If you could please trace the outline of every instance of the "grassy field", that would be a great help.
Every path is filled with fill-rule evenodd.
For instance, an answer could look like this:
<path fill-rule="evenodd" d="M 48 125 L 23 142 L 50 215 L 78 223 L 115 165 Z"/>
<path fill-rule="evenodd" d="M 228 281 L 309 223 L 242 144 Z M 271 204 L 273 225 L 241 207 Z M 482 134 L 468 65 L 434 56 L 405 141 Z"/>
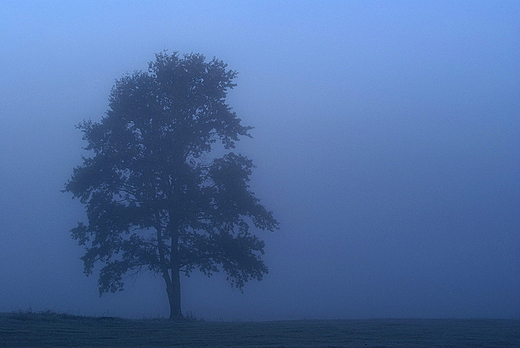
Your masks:
<path fill-rule="evenodd" d="M 97 317 L 85 317 L 53 313 L 20 313 L 0 314 L 0 347 L 7 347 L 520 347 L 520 320 L 454 320 L 403 319 L 292 321 L 262 322 L 206 322 L 200 321 L 172 322 L 162 319 L 150 319 L 138 320 Z"/>

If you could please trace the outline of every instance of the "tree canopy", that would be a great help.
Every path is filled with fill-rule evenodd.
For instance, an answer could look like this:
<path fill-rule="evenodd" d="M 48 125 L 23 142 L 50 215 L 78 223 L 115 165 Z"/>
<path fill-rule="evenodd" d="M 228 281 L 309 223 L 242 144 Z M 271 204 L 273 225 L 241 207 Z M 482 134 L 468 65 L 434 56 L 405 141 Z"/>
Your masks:
<path fill-rule="evenodd" d="M 226 102 L 227 92 L 234 87 L 237 72 L 228 69 L 226 64 L 215 58 L 208 62 L 202 54 L 189 54 L 181 57 L 176 53 L 161 52 L 149 64 L 148 71 L 139 71 L 124 76 L 116 82 L 110 94 L 108 110 L 100 122 L 84 121 L 78 127 L 82 132 L 90 157 L 84 157 L 82 165 L 75 168 L 64 189 L 86 206 L 87 222 L 80 222 L 72 231 L 72 236 L 87 250 L 82 258 L 87 276 L 91 274 L 96 263 L 103 263 L 98 280 L 100 294 L 122 290 L 125 276 L 147 270 L 159 274 L 164 278 L 170 305 L 170 318 L 182 318 L 179 274 L 188 274 L 194 270 L 199 270 L 208 276 L 223 269 L 231 284 L 241 289 L 248 280 L 260 279 L 269 271 L 262 259 L 265 244 L 250 230 L 253 226 L 257 229 L 273 231 L 279 227 L 277 221 L 250 189 L 249 182 L 254 166 L 250 159 L 232 151 L 241 137 L 250 137 L 251 127 L 245 126 Z M 218 146 L 225 154 L 218 158 L 212 151 Z"/>

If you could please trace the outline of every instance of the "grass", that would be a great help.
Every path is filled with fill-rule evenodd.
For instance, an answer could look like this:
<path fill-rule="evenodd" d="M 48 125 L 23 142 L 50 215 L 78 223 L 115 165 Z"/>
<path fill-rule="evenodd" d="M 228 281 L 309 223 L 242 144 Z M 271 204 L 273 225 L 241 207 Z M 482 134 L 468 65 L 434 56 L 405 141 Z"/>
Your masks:
<path fill-rule="evenodd" d="M 520 347 L 520 320 L 392 319 L 360 320 L 317 320 L 264 322 L 243 322 L 239 323 L 191 321 L 174 322 L 163 319 L 143 319 L 139 320 L 108 317 L 88 317 L 50 312 L 20 312 L 0 314 L 0 347 Z"/>

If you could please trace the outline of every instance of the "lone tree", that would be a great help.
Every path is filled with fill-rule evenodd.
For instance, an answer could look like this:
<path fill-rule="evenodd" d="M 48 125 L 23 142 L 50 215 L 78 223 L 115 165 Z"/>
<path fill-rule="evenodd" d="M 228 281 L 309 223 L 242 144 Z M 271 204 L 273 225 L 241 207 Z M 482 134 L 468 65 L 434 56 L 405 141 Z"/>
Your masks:
<path fill-rule="evenodd" d="M 241 289 L 248 280 L 260 279 L 269 271 L 262 259 L 264 243 L 251 233 L 250 227 L 273 231 L 279 226 L 271 211 L 262 206 L 248 185 L 253 166 L 252 161 L 244 156 L 231 152 L 240 136 L 250 136 L 249 131 L 252 127 L 242 126 L 241 121 L 226 102 L 227 91 L 237 85 L 233 81 L 238 74 L 217 58 L 207 62 L 201 54 L 180 55 L 163 52 L 156 55 L 156 60 L 149 63 L 148 71 L 135 72 L 116 81 L 109 98 L 109 109 L 100 122 L 84 121 L 78 126 L 88 144 L 85 148 L 93 157 L 83 158 L 83 164 L 77 167 L 64 189 L 85 204 L 88 223 L 80 223 L 71 230 L 73 238 L 87 248 L 83 258 L 85 275 L 90 275 L 96 262 L 103 263 L 98 282 L 100 294 L 123 290 L 125 275 L 136 274 L 147 269 L 164 277 L 170 307 L 170 319 L 181 319 L 180 273 L 187 275 L 197 269 L 207 275 L 223 270 L 231 284 Z M 219 142 L 225 154 L 219 159 L 211 152 Z"/>

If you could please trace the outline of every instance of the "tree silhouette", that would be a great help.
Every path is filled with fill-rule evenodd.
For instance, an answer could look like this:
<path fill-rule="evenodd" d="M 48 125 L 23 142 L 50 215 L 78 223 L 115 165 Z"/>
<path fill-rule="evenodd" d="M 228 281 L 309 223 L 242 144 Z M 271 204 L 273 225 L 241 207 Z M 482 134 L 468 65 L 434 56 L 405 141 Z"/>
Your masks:
<path fill-rule="evenodd" d="M 231 284 L 241 289 L 248 280 L 260 279 L 269 271 L 262 259 L 264 243 L 250 231 L 250 227 L 273 231 L 278 228 L 278 223 L 250 189 L 248 182 L 254 166 L 251 160 L 242 155 L 231 152 L 241 136 L 249 136 L 250 127 L 244 126 L 226 102 L 227 91 L 237 85 L 233 81 L 238 74 L 217 58 L 207 62 L 203 55 L 191 54 L 181 57 L 176 53 L 161 52 L 149 65 L 148 71 L 138 71 L 118 79 L 110 94 L 108 110 L 100 122 L 84 121 L 78 126 L 88 144 L 85 148 L 92 156 L 83 158 L 83 164 L 75 168 L 71 177 L 64 189 L 85 204 L 88 223 L 80 223 L 70 231 L 79 244 L 87 248 L 83 258 L 85 275 L 91 275 L 96 262 L 102 263 L 98 282 L 100 294 L 123 290 L 123 276 L 147 270 L 161 275 L 165 281 L 172 319 L 182 318 L 180 290 L 180 273 L 188 274 L 197 269 L 207 275 L 223 270 Z M 225 154 L 218 159 L 212 152 L 219 143 Z"/>

